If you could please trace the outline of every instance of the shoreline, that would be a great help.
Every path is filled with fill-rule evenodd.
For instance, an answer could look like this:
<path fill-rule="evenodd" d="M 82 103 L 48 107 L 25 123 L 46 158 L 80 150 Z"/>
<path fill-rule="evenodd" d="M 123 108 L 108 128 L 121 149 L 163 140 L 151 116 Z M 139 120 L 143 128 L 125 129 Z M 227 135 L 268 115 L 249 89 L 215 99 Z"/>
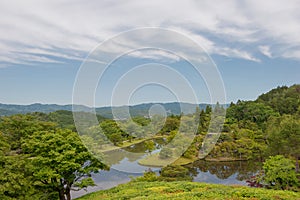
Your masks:
<path fill-rule="evenodd" d="M 182 165 L 180 166 L 191 164 L 199 160 L 203 160 L 209 162 L 226 162 L 245 161 L 249 161 L 245 159 L 236 158 L 232 157 L 228 157 L 210 158 L 199 158 L 197 157 L 193 158 L 189 158 L 181 157 L 179 158 L 170 164 L 173 165 Z M 138 164 L 143 166 L 150 167 L 161 167 L 165 166 L 165 163 L 170 161 L 170 159 L 162 159 L 158 157 L 158 154 L 153 154 L 148 157 L 142 159 L 138 161 Z"/>
<path fill-rule="evenodd" d="M 118 150 L 123 148 L 130 147 L 132 145 L 138 144 L 144 142 L 148 140 L 155 139 L 163 138 L 166 136 L 162 136 L 159 135 L 155 136 L 148 138 L 137 139 L 130 142 L 128 141 L 124 141 L 122 145 L 118 146 L 114 145 L 110 145 L 105 149 L 101 150 L 100 149 L 101 153 L 106 153 L 112 151 Z"/>

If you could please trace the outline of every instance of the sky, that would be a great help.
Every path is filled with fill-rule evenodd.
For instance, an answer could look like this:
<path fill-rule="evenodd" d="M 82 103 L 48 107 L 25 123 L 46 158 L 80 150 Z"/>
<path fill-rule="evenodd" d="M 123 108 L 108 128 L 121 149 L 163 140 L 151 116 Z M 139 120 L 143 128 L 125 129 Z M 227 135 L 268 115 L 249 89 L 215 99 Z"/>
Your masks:
<path fill-rule="evenodd" d="M 229 0 L 225 1 L 217 0 L 190 0 L 182 1 L 170 0 L 160 1 L 156 0 L 146 1 L 135 0 L 125 1 L 92 0 L 88 1 L 80 0 L 29 0 L 23 1 L 5 0 L 0 2 L 0 103 L 17 104 L 46 103 L 71 104 L 74 99 L 74 90 L 80 71 L 94 52 L 100 49 L 102 44 L 112 40 L 111 45 L 99 52 L 109 58 L 118 52 L 133 49 L 111 63 L 97 61 L 99 65 L 110 67 L 95 86 L 88 86 L 93 74 L 85 77 L 86 90 L 96 87 L 93 101 L 83 90 L 81 104 L 101 106 L 112 104 L 116 105 L 135 104 L 146 102 L 171 102 L 175 101 L 194 102 L 190 89 L 195 92 L 197 102 L 211 102 L 211 85 L 214 80 L 219 83 L 217 77 L 209 77 L 210 81 L 198 75 L 189 61 L 207 62 L 212 69 L 216 68 L 223 84 L 219 86 L 225 90 L 226 102 L 235 102 L 239 99 L 244 100 L 251 100 L 277 86 L 299 84 L 300 66 L 300 0 L 284 0 L 252 0 L 247 1 Z M 150 27 L 170 31 L 169 37 L 163 37 L 159 34 L 126 34 L 128 31 L 146 29 Z M 150 47 L 154 44 L 165 48 L 137 49 L 135 47 Z M 203 50 L 200 50 L 187 41 L 194 41 Z M 157 82 L 165 81 L 165 86 Z M 116 40 L 120 35 L 123 40 Z M 201 59 L 200 53 L 206 59 Z M 166 77 L 163 81 L 160 77 Z"/>

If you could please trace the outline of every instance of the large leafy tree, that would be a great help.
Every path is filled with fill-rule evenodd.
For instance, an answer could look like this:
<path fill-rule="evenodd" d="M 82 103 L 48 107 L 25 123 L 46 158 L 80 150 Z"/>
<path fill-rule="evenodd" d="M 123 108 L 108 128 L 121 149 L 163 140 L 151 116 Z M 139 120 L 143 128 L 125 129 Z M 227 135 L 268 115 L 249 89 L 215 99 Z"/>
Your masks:
<path fill-rule="evenodd" d="M 42 195 L 39 191 L 35 189 L 32 183 L 32 178 L 30 165 L 28 165 L 28 160 L 24 156 L 20 155 L 4 155 L 6 156 L 1 155 L 0 158 L 0 199 L 5 199 L 3 200 L 10 199 L 8 200 L 17 199 L 31 199 L 33 200 L 38 199 L 42 199 Z"/>
<path fill-rule="evenodd" d="M 52 130 L 56 127 L 55 123 L 38 120 L 37 117 L 29 115 L 25 115 L 17 114 L 19 115 L 15 115 L 8 117 L 4 117 L 0 119 L 0 131 L 2 131 L 3 135 L 7 140 L 7 141 L 10 145 L 10 150 L 15 152 L 16 153 L 21 153 L 21 139 L 26 137 L 32 134 L 37 131 L 46 130 Z"/>
<path fill-rule="evenodd" d="M 32 181 L 32 168 L 29 161 L 30 161 L 27 156 L 23 154 L 21 146 L 21 140 L 26 137 L 32 134 L 36 131 L 43 130 L 50 130 L 55 128 L 55 124 L 47 122 L 43 122 L 38 120 L 34 117 L 29 115 L 15 115 L 13 116 L 0 118 L 0 199 L 42 199 L 43 197 L 41 194 L 40 190 L 36 190 L 34 183 Z M 44 198 L 48 199 L 47 197 Z"/>
<path fill-rule="evenodd" d="M 94 182 L 91 178 L 91 173 L 97 173 L 99 169 L 107 169 L 107 167 L 90 153 L 87 150 L 76 133 L 69 130 L 57 129 L 56 130 L 44 131 L 40 131 L 36 132 L 23 141 L 22 148 L 25 154 L 29 154 L 32 166 L 33 176 L 36 185 L 50 192 L 56 191 L 61 200 L 70 200 L 71 196 L 70 194 L 71 190 L 78 190 L 88 186 L 93 186 Z"/>
<path fill-rule="evenodd" d="M 0 118 L 0 199 L 70 199 L 70 193 L 71 189 L 80 189 L 94 184 L 90 176 L 92 172 L 98 172 L 99 169 L 107 169 L 107 167 L 87 151 L 76 133 L 66 129 L 58 129 L 58 125 L 54 123 L 44 121 L 38 114 L 33 115 L 17 115 Z"/>
<path fill-rule="evenodd" d="M 27 185 L 26 178 L 25 180 L 21 173 L 19 173 L 19 164 L 24 160 L 20 159 L 13 159 L 14 157 L 8 155 L 9 149 L 10 151 L 10 146 L 7 142 L 7 140 L 1 132 L 0 133 L 0 186 L 0 198 L 3 199 L 15 199 L 19 197 L 24 195 L 23 191 L 24 187 L 22 186 Z M 14 171 L 11 170 L 14 169 Z M 14 161 L 19 161 L 17 162 Z"/>
<path fill-rule="evenodd" d="M 291 187 L 295 187 L 299 185 L 299 181 L 297 178 L 295 170 L 295 166 L 292 160 L 288 159 L 281 155 L 276 155 L 278 156 L 272 156 L 268 159 L 267 159 L 263 165 L 264 174 L 262 178 L 263 182 L 269 187 L 276 189 L 288 189 Z"/>
<path fill-rule="evenodd" d="M 274 155 L 279 154 L 287 156 L 291 156 L 298 160 L 297 161 L 296 165 L 297 167 L 297 171 L 299 171 L 299 165 L 298 161 L 300 158 L 300 121 L 297 117 L 289 115 L 283 115 L 283 116 L 275 118 L 273 118 L 268 122 L 267 131 L 266 135 L 269 147 L 269 154 Z"/>

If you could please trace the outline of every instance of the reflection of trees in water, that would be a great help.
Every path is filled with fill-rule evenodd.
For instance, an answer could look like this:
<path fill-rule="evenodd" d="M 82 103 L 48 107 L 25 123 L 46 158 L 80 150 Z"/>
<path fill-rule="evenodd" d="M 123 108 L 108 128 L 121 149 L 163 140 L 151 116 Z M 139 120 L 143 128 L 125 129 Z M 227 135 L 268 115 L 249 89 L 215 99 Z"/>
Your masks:
<path fill-rule="evenodd" d="M 147 149 L 148 151 L 147 145 L 145 145 L 146 140 L 145 142 L 138 143 L 128 147 L 122 149 L 128 152 L 137 153 L 146 153 Z M 160 149 L 165 142 L 162 138 L 158 138 L 156 139 L 152 139 L 152 140 L 155 144 L 155 149 Z"/>
<path fill-rule="evenodd" d="M 261 169 L 261 163 L 257 162 L 244 161 L 224 162 L 211 162 L 200 160 L 198 161 L 197 161 L 192 164 L 186 166 L 189 170 L 191 174 L 195 177 L 198 175 L 199 171 L 204 172 L 208 172 L 215 175 L 220 179 L 226 179 L 233 175 L 233 174 L 237 173 L 237 177 L 236 179 L 241 181 L 249 179 L 252 176 L 259 170 Z"/>
<path fill-rule="evenodd" d="M 243 162 L 245 166 L 240 169 L 240 171 L 237 175 L 237 180 L 247 180 L 252 176 L 258 172 L 262 167 L 262 163 L 260 162 L 253 162 L 247 161 L 249 162 L 244 162 L 240 161 L 242 164 Z"/>
<path fill-rule="evenodd" d="M 130 153 L 127 151 L 122 150 L 118 149 L 120 150 L 115 150 L 108 152 L 103 155 L 105 155 L 105 159 L 110 165 L 119 164 L 125 158 L 126 158 L 131 162 L 133 162 L 141 158 L 144 154 L 145 153 Z"/>
<path fill-rule="evenodd" d="M 135 144 L 129 147 L 123 148 L 124 149 L 115 150 L 104 153 L 105 159 L 110 165 L 118 164 L 125 158 L 126 158 L 131 162 L 133 162 L 139 159 L 144 155 L 146 154 L 147 148 L 144 142 L 140 142 L 142 143 Z M 154 143 L 155 143 L 156 149 L 160 149 L 161 147 L 165 142 L 162 138 L 157 138 L 159 139 L 153 139 Z"/>

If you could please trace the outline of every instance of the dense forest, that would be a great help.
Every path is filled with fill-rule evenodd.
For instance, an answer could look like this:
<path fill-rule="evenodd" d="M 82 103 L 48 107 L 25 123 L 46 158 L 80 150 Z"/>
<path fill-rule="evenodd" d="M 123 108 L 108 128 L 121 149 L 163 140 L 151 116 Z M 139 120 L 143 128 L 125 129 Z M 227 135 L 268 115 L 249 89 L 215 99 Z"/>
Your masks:
<path fill-rule="evenodd" d="M 154 116 L 150 119 L 143 116 L 136 116 L 131 119 L 120 120 L 116 121 L 97 115 L 99 125 L 90 127 L 87 123 L 85 133 L 81 138 L 76 132 L 72 111 L 58 111 L 47 113 L 38 112 L 0 117 L 0 199 L 71 199 L 70 190 L 78 190 L 94 185 L 90 173 L 96 173 L 100 170 L 108 170 L 109 166 L 102 161 L 102 155 L 106 146 L 112 143 L 116 146 L 123 147 L 127 143 L 147 139 L 145 147 L 148 152 L 153 151 L 153 144 L 150 137 L 164 137 L 168 143 L 179 135 L 180 140 L 175 141 L 173 146 L 163 149 L 156 155 L 149 155 L 149 158 L 141 162 L 145 164 L 152 159 L 163 161 L 171 158 L 180 152 L 181 158 L 191 162 L 198 160 L 203 141 L 209 132 L 210 123 L 217 119 L 213 119 L 212 112 L 226 113 L 225 123 L 221 128 L 221 134 L 216 144 L 210 153 L 202 159 L 210 161 L 249 160 L 255 160 L 263 162 L 263 169 L 252 181 L 255 186 L 284 190 L 290 190 L 299 191 L 300 127 L 300 85 L 294 85 L 290 87 L 279 87 L 261 95 L 255 101 L 239 101 L 231 104 L 227 109 L 218 104 L 204 108 L 196 109 L 195 113 L 189 114 L 170 115 L 164 120 L 159 116 Z M 150 172 L 135 181 L 165 181 L 190 180 L 189 175 L 179 161 L 173 165 L 162 168 L 160 177 Z M 196 135 L 183 153 L 178 149 L 190 139 L 186 136 L 191 130 L 190 121 L 200 120 L 196 131 Z M 83 116 L 92 114 L 82 112 Z M 180 136 L 179 132 L 187 133 Z M 90 148 L 87 144 L 93 144 Z M 184 121 L 184 126 L 180 125 Z M 216 129 L 221 127 L 212 127 Z"/>

